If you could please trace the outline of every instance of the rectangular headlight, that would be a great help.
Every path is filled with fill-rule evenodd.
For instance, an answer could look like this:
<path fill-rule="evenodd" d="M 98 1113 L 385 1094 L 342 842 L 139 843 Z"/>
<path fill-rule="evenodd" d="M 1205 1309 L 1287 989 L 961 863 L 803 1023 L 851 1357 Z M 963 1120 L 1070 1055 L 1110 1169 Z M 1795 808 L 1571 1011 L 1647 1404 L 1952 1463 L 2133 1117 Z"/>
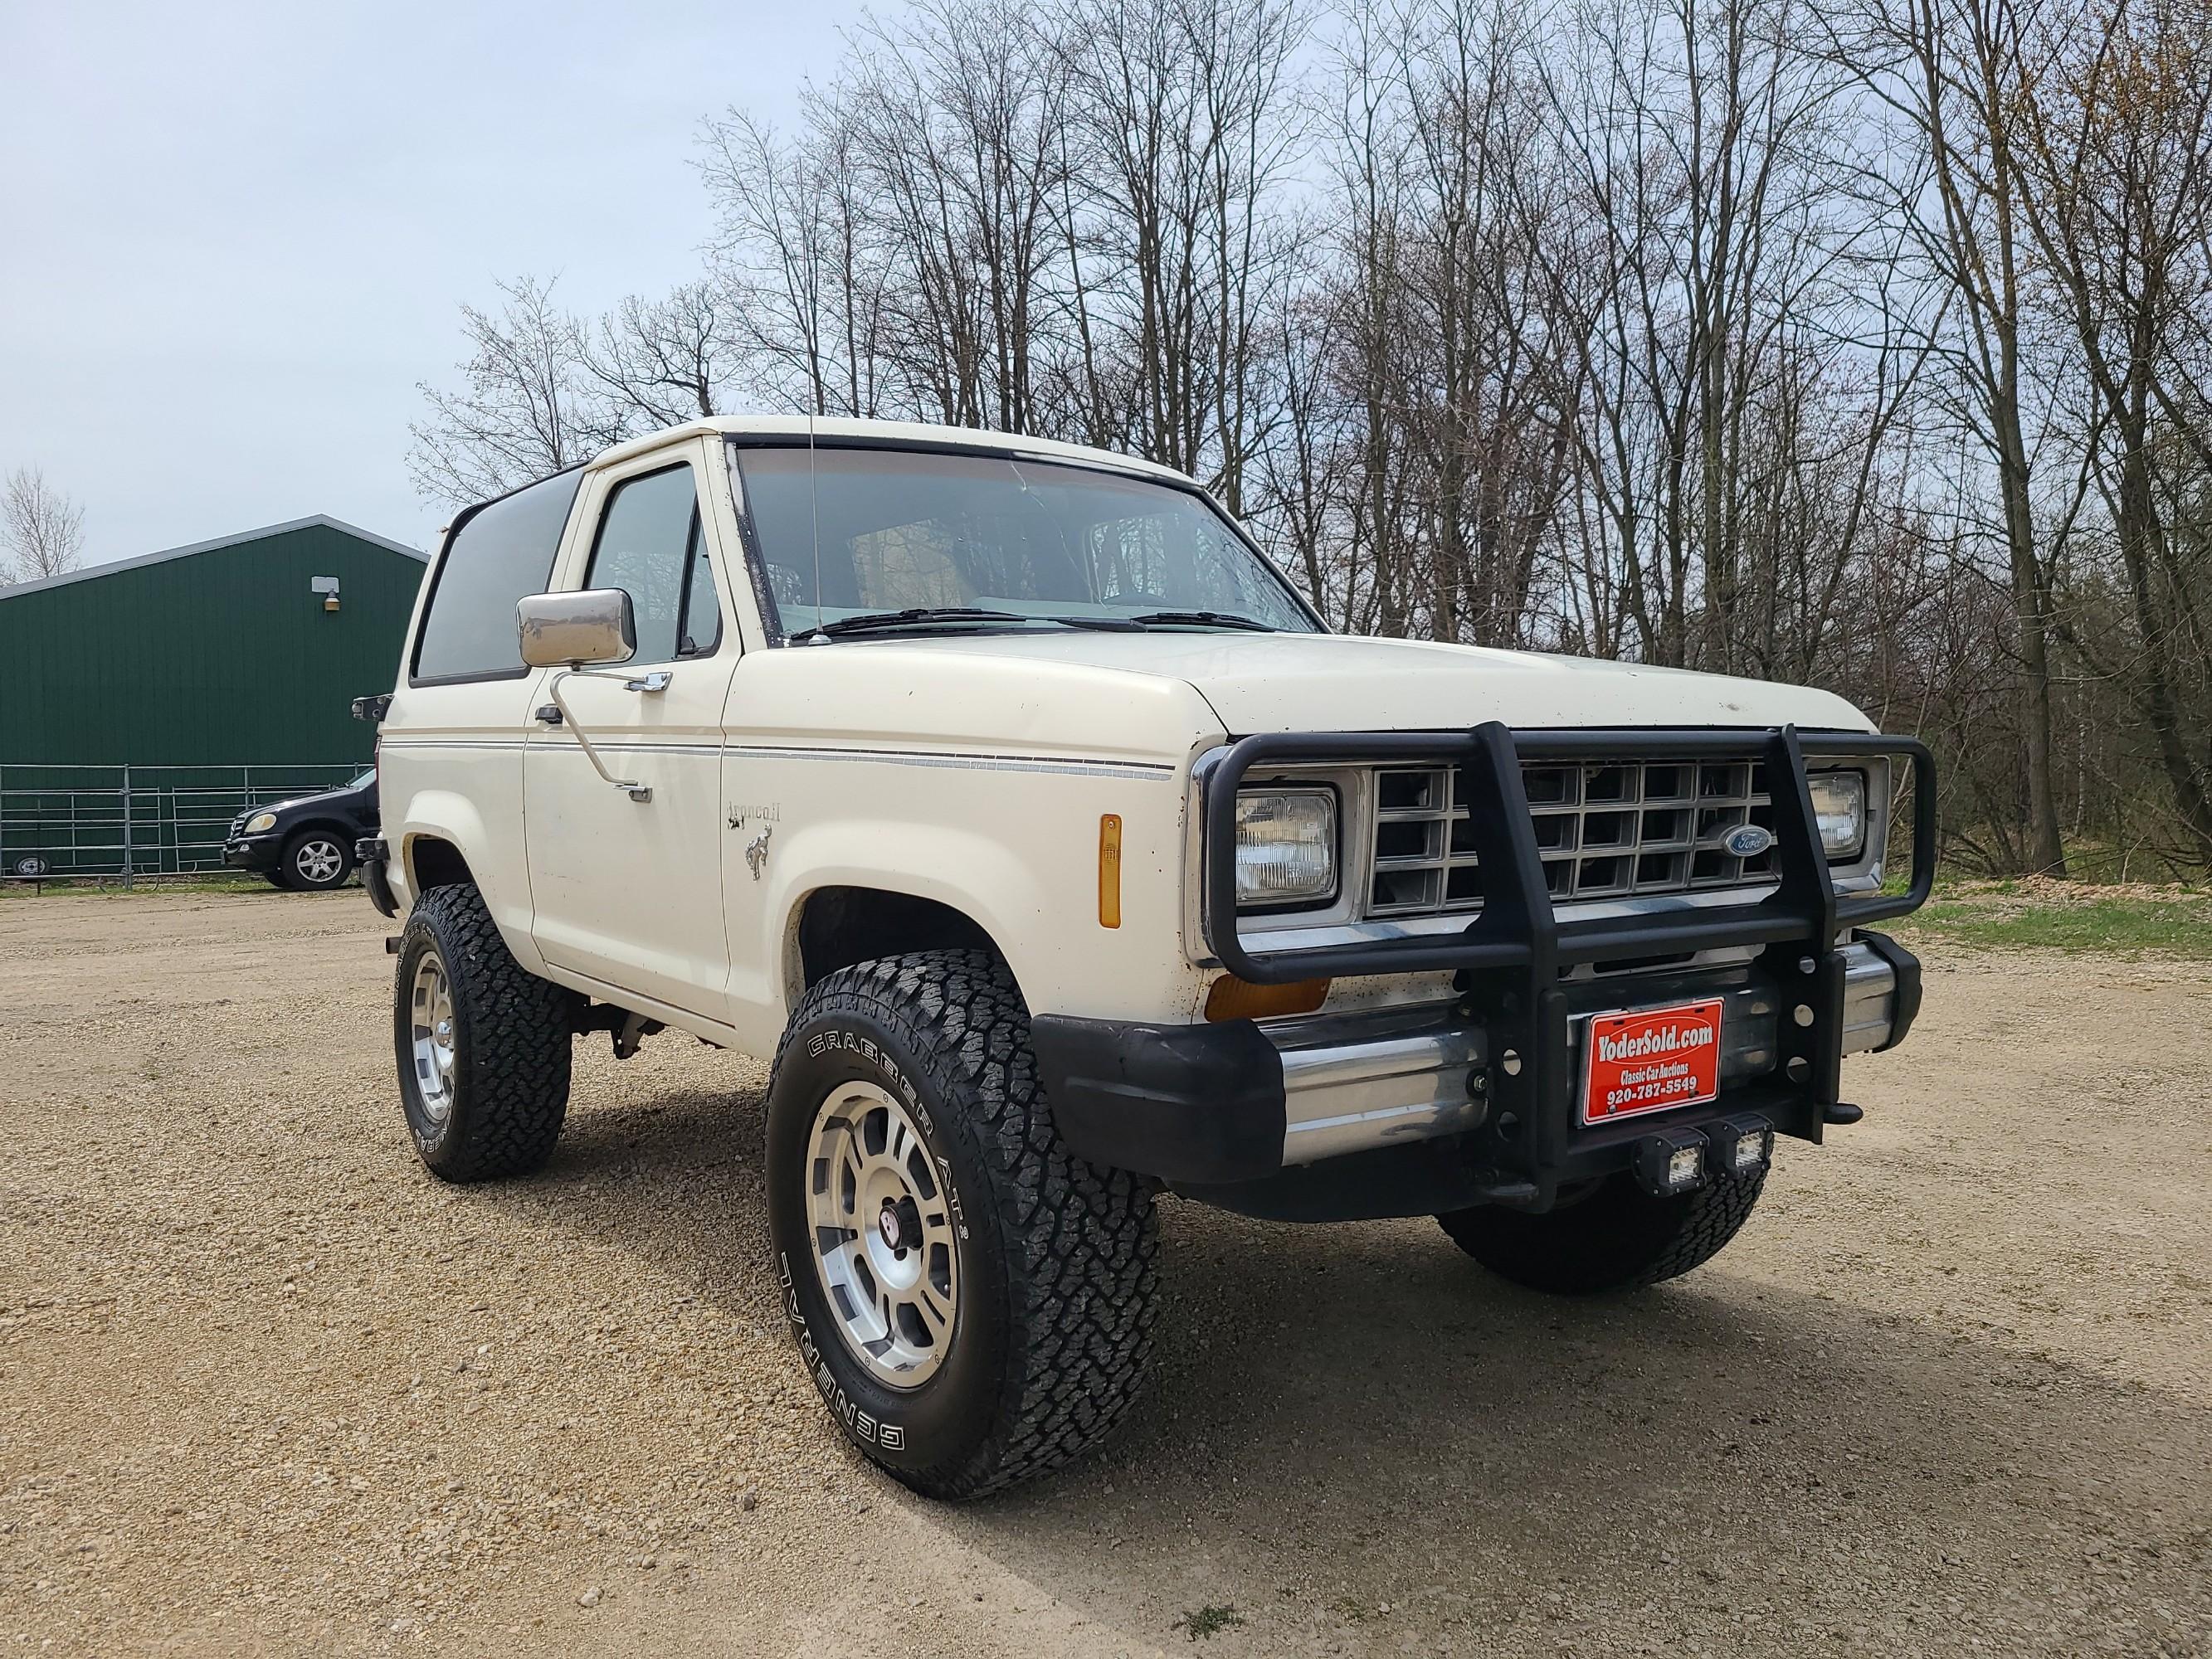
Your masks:
<path fill-rule="evenodd" d="M 1236 896 L 1239 906 L 1270 906 L 1327 900 L 1335 890 L 1336 806 L 1334 791 L 1326 790 L 1239 792 L 1236 804 L 1235 837 Z"/>
<path fill-rule="evenodd" d="M 1823 851 L 1832 862 L 1855 859 L 1864 848 L 1867 824 L 1865 775 L 1856 771 L 1814 773 L 1808 780 Z"/>

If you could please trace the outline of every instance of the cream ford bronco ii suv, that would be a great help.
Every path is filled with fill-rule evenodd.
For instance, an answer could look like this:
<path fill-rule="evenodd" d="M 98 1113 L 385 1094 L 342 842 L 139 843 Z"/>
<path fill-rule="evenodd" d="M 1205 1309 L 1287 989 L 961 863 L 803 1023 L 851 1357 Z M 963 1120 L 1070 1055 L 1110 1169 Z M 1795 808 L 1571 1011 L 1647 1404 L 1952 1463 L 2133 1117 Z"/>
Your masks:
<path fill-rule="evenodd" d="M 1038 1474 L 1091 1447 L 1128 1411 L 1153 1343 L 1158 1194 L 1297 1221 L 1431 1215 L 1468 1255 L 1519 1285 L 1574 1293 L 1647 1285 L 1704 1262 L 1751 1213 L 1778 1134 L 1811 1141 L 1860 1114 L 1838 1097 L 1840 1057 L 1899 1041 L 1920 998 L 1914 957 L 1862 923 L 1911 910 L 1926 896 L 1935 843 L 1930 759 L 1827 692 L 1611 663 L 1331 634 L 1231 519 L 1188 478 L 1131 459 L 1020 437 L 862 422 L 738 417 L 667 430 L 459 514 L 422 591 L 397 689 L 377 699 L 384 830 L 361 846 L 372 898 L 399 915 L 394 1038 L 404 1116 L 422 1161 L 453 1182 L 517 1175 L 544 1162 L 562 1128 L 576 1035 L 609 1031 L 618 1055 L 666 1027 L 773 1061 L 764 1156 L 775 1271 L 803 1363 L 845 1434 L 885 1469 L 926 1494 L 969 1498 Z M 1893 799 L 1914 800 L 1911 888 L 1882 887 Z"/>

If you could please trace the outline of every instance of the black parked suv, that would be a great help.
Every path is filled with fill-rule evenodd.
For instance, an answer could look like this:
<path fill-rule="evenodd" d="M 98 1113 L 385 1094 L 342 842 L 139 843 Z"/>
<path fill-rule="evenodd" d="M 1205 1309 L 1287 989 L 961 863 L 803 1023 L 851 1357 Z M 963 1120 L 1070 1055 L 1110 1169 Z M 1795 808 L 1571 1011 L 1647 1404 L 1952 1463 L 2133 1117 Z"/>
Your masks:
<path fill-rule="evenodd" d="M 337 789 L 250 809 L 233 820 L 226 838 L 225 863 L 231 866 L 260 872 L 276 885 L 299 890 L 327 890 L 343 884 L 353 869 L 355 841 L 375 834 L 380 821 L 377 772 L 372 767 Z"/>

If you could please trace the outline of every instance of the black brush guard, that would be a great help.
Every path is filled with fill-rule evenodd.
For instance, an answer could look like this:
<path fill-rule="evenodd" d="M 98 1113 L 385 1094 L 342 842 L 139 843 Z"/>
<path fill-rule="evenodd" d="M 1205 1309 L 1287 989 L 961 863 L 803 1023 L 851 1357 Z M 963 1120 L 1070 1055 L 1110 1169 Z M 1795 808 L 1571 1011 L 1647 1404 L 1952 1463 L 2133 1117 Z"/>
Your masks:
<path fill-rule="evenodd" d="M 1512 729 L 1495 721 L 1464 732 L 1267 733 L 1246 738 L 1210 757 L 1200 772 L 1204 835 L 1200 924 L 1207 946 L 1224 968 L 1257 985 L 1376 973 L 1455 970 L 1468 1014 L 1489 1030 L 1488 1112 L 1468 1156 L 1497 1173 L 1496 1195 L 1547 1203 L 1561 1183 L 1621 1168 L 1628 1146 L 1654 1127 L 1641 1119 L 1584 1127 L 1575 1113 L 1571 1008 L 1559 975 L 1570 967 L 1751 945 L 1764 947 L 1757 965 L 1780 993 L 1778 1064 L 1771 1076 L 1735 1088 L 1700 1113 L 1666 1114 L 1668 1126 L 1755 1110 L 1782 1132 L 1818 1143 L 1838 1098 L 1846 981 L 1838 938 L 1849 928 L 1915 911 L 1929 896 L 1936 865 L 1936 772 L 1929 750 L 1912 738 L 1796 729 Z M 1280 951 L 1249 949 L 1237 931 L 1233 817 L 1237 792 L 1256 769 L 1321 762 L 1367 765 L 1418 763 L 1460 768 L 1482 883 L 1482 906 L 1464 931 Z M 1562 921 L 1555 914 L 1522 779 L 1523 762 L 1724 760 L 1764 763 L 1775 832 L 1776 886 L 1755 901 Z M 1838 895 L 1832 880 L 1809 793 L 1808 762 L 1881 758 L 1911 764 L 1914 869 L 1906 892 Z M 1863 939 L 1898 969 L 1896 1031 L 1909 1023 L 1917 995 L 1917 964 L 1881 934 Z M 1635 1000 L 1633 981 L 1623 982 L 1624 1006 Z"/>

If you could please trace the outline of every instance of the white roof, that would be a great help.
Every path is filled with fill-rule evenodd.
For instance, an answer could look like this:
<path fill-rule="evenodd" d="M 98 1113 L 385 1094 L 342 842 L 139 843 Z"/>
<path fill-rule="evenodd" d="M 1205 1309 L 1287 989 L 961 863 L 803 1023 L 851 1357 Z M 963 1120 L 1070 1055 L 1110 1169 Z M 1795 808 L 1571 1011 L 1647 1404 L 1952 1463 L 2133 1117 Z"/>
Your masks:
<path fill-rule="evenodd" d="M 323 526 L 426 563 L 429 556 L 424 552 L 325 514 L 311 516 L 127 559 L 102 563 L 58 575 L 11 586 L 0 583 L 0 601 L 206 552 L 241 544 L 306 528 Z"/>
<path fill-rule="evenodd" d="M 751 434 L 804 439 L 811 433 L 819 441 L 848 439 L 984 448 L 1042 459 L 1063 460 L 1189 483 L 1184 474 L 1133 456 L 1060 442 L 1044 438 L 975 428 L 899 422 L 781 414 L 748 414 L 706 417 L 615 445 L 594 459 L 594 465 L 646 453 L 666 442 L 702 434 Z"/>

